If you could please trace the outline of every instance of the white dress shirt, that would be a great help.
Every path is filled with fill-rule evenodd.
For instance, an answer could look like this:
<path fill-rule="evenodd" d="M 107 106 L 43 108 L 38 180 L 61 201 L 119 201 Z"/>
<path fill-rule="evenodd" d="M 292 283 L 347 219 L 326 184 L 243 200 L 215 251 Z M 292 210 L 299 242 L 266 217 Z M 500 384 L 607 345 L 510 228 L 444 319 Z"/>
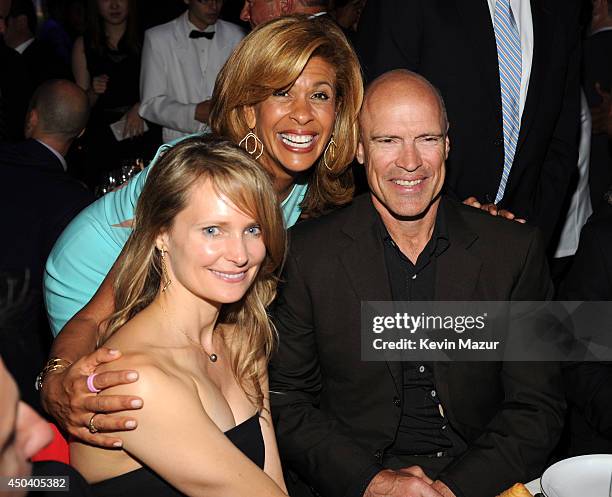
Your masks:
<path fill-rule="evenodd" d="M 519 113 L 519 119 L 521 118 L 525 104 L 528 88 L 533 56 L 533 25 L 530 0 L 510 0 L 510 4 L 520 36 L 521 46 L 521 79 L 520 90 Z M 494 17 L 495 7 L 497 0 L 487 0 L 489 6 L 492 22 L 494 22 Z"/>
<path fill-rule="evenodd" d="M 577 252 L 581 230 L 593 211 L 590 199 L 589 180 L 589 169 L 591 142 L 592 120 L 587 101 L 583 91 L 581 89 L 581 125 L 577 168 L 578 172 L 578 181 L 571 199 L 567 215 L 554 256 L 556 258 L 572 256 Z"/>

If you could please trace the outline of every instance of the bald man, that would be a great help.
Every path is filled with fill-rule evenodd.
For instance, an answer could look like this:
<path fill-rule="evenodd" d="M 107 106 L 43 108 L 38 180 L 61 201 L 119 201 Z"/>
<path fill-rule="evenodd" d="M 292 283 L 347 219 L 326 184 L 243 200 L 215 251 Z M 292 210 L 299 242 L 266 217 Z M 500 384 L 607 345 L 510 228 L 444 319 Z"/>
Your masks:
<path fill-rule="evenodd" d="M 241 20 L 250 23 L 252 28 L 264 22 L 284 15 L 295 14 L 308 14 L 315 16 L 326 14 L 329 6 L 329 0 L 245 0 L 240 16 Z"/>
<path fill-rule="evenodd" d="M 41 85 L 33 95 L 26 119 L 25 132 L 26 140 L 19 143 L 0 146 L 0 209 L 7 214 L 3 221 L 3 242 L 0 247 L 0 293 L 0 300 L 9 312 L 0 322 L 0 347 L 7 365 L 21 389 L 24 400 L 41 411 L 39 397 L 34 390 L 34 379 L 47 360 L 51 337 L 42 300 L 42 273 L 46 259 L 58 236 L 77 213 L 94 200 L 93 194 L 66 173 L 66 155 L 72 143 L 84 131 L 89 115 L 89 106 L 86 94 L 75 84 L 66 80 L 52 80 Z"/>
<path fill-rule="evenodd" d="M 382 75 L 368 89 L 360 118 L 361 138 L 356 158 L 364 166 L 370 191 L 346 208 L 319 219 L 303 222 L 290 230 L 291 245 L 273 316 L 279 335 L 279 349 L 270 366 L 271 403 L 283 465 L 292 472 L 287 480 L 289 488 L 299 479 L 325 497 L 454 497 L 491 497 L 518 481 L 528 481 L 539 475 L 559 437 L 565 407 L 558 366 L 491 362 L 366 362 L 361 359 L 361 301 L 480 301 L 545 300 L 551 291 L 541 238 L 533 228 L 465 207 L 441 195 L 450 143 L 445 108 L 439 93 L 422 77 L 402 69 Z"/>

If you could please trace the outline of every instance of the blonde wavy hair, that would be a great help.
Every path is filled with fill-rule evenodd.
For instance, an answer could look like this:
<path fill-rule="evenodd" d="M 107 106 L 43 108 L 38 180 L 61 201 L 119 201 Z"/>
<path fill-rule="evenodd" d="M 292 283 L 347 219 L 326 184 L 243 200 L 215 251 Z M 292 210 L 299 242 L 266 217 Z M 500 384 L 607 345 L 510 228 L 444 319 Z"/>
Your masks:
<path fill-rule="evenodd" d="M 265 310 L 275 297 L 278 278 L 286 251 L 286 235 L 278 202 L 269 178 L 258 163 L 236 145 L 222 139 L 206 136 L 185 139 L 168 151 L 151 170 L 137 204 L 134 221 L 134 228 L 119 258 L 118 273 L 114 283 L 115 311 L 107 320 L 106 330 L 100 333 L 99 344 L 106 340 L 123 325 L 154 300 L 160 290 L 162 270 L 160 254 L 155 244 L 158 235 L 171 227 L 175 218 L 187 205 L 192 187 L 201 181 L 210 181 L 216 190 L 257 221 L 261 228 L 267 254 L 252 285 L 240 301 L 222 306 L 217 324 L 233 324 L 238 331 L 223 337 L 229 347 L 232 371 L 244 390 L 258 408 L 263 408 L 263 396 L 260 383 L 277 340 L 276 332 Z"/>
<path fill-rule="evenodd" d="M 351 201 L 354 191 L 352 172 L 348 166 L 354 158 L 358 141 L 358 115 L 363 97 L 363 84 L 361 70 L 356 54 L 339 27 L 332 21 L 324 17 L 309 18 L 303 15 L 293 15 L 273 20 L 260 25 L 241 41 L 218 74 L 212 98 L 212 105 L 209 122 L 213 132 L 228 137 L 237 143 L 249 132 L 245 108 L 262 102 L 278 90 L 290 87 L 300 75 L 312 57 L 320 57 L 332 66 L 336 73 L 336 118 L 333 131 L 337 148 L 334 158 L 328 157 L 329 170 L 325 167 L 322 156 L 310 175 L 308 191 L 301 205 L 303 217 L 314 217 Z"/>

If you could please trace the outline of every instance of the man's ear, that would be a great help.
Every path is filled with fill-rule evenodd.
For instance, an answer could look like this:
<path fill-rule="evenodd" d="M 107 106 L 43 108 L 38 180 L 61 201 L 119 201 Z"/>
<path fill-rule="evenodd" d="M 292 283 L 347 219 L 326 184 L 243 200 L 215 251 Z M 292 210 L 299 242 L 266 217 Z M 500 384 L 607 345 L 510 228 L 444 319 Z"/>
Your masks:
<path fill-rule="evenodd" d="M 360 141 L 358 144 L 358 146 L 356 154 L 356 158 L 358 162 L 362 165 L 364 165 L 365 161 L 365 153 L 363 143 Z"/>
<path fill-rule="evenodd" d="M 445 160 L 449 158 L 448 157 L 450 150 L 450 141 L 448 135 L 445 138 Z"/>
<path fill-rule="evenodd" d="M 39 115 L 37 109 L 31 109 L 28 113 L 25 120 L 24 133 L 25 138 L 31 138 L 39 122 Z"/>
<path fill-rule="evenodd" d="M 256 124 L 256 116 L 255 107 L 253 106 L 244 106 L 243 111 L 245 119 L 247 125 L 251 130 L 255 128 Z"/>

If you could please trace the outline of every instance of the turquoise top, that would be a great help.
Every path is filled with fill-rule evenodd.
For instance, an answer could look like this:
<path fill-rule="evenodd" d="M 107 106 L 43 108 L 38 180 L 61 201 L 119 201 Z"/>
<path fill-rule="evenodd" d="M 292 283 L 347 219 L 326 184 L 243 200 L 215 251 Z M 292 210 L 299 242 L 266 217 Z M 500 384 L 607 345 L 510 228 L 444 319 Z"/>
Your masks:
<path fill-rule="evenodd" d="M 163 152 L 187 136 L 161 146 L 150 165 L 119 189 L 105 195 L 86 208 L 72 220 L 55 243 L 46 264 L 44 279 L 44 296 L 52 332 L 56 335 L 71 317 L 87 304 L 100 285 L 119 255 L 131 232 L 131 222 L 134 217 L 135 208 L 149 171 Z M 301 211 L 299 206 L 307 192 L 307 184 L 295 184 L 289 196 L 282 202 L 281 206 L 286 227 L 292 226 L 299 218 Z"/>

